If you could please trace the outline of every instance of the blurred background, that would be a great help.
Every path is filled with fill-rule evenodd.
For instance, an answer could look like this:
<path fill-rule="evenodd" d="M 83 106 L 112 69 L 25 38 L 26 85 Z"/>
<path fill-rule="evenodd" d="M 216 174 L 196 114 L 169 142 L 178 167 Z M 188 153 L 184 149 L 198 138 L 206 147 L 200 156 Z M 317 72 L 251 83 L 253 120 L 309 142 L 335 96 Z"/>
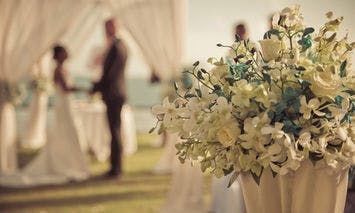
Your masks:
<path fill-rule="evenodd" d="M 297 0 L 223 0 L 219 1 L 211 0 L 63 0 L 0 0 L 0 82 L 6 82 L 15 92 L 14 116 L 16 123 L 11 122 L 11 114 L 2 115 L 0 131 L 0 145 L 2 154 L 1 159 L 8 157 L 8 152 L 15 152 L 17 164 L 21 169 L 38 154 L 46 142 L 46 130 L 53 118 L 53 107 L 55 97 L 50 87 L 54 67 L 51 49 L 57 42 L 68 48 L 69 58 L 66 67 L 69 73 L 71 84 L 90 89 L 91 83 L 99 78 L 102 67 L 95 62 L 97 56 L 104 52 L 105 46 L 104 22 L 107 18 L 114 17 L 120 29 L 118 35 L 128 46 L 128 62 L 125 70 L 128 98 L 123 117 L 123 127 L 126 141 L 125 145 L 124 175 L 120 181 L 113 180 L 103 181 L 92 178 L 87 181 L 56 186 L 44 186 L 18 189 L 0 185 L 0 212 L 159 212 L 169 198 L 169 193 L 174 183 L 174 150 L 169 144 L 176 143 L 176 138 L 165 140 L 155 134 L 148 134 L 149 129 L 155 125 L 155 119 L 150 111 L 151 106 L 161 103 L 163 97 L 169 94 L 172 81 L 178 79 L 182 70 L 198 60 L 207 67 L 206 59 L 212 56 L 219 57 L 226 55 L 228 50 L 216 47 L 217 43 L 229 44 L 233 43 L 236 24 L 244 23 L 250 40 L 258 41 L 269 28 L 271 15 L 287 6 L 299 4 L 304 15 L 306 25 L 317 28 L 326 21 L 325 13 L 332 10 L 336 16 L 344 16 L 343 34 L 349 33 L 350 40 L 355 39 L 355 2 L 351 0 Z M 90 169 L 93 177 L 104 172 L 108 168 L 109 140 L 104 107 L 99 97 L 92 98 L 85 92 L 76 92 L 72 98 L 72 109 L 87 142 L 81 145 L 90 160 Z M 213 201 L 211 194 L 211 178 L 207 175 L 203 175 L 196 180 L 201 182 L 201 195 L 198 199 L 208 211 Z M 9 146 L 16 146 L 15 150 L 5 151 Z M 3 173 L 9 172 L 8 168 L 4 165 Z M 151 80 L 155 74 L 160 81 Z M 9 133 L 12 126 L 16 130 Z"/>

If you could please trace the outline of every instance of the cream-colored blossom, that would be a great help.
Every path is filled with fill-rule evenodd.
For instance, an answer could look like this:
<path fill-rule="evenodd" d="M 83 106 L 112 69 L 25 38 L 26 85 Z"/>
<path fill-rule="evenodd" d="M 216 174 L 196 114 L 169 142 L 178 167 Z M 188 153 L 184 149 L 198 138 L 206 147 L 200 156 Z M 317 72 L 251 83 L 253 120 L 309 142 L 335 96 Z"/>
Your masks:
<path fill-rule="evenodd" d="M 319 106 L 320 108 L 321 102 L 316 98 L 311 99 L 307 104 L 306 97 L 304 96 L 302 96 L 300 100 L 301 105 L 300 109 L 300 113 L 302 113 L 304 119 L 309 119 L 311 118 L 311 114 L 312 112 L 318 116 L 324 116 L 325 114 L 325 113 L 318 110 Z"/>
<path fill-rule="evenodd" d="M 342 82 L 338 74 L 333 72 L 331 67 L 323 71 L 319 71 L 315 70 L 312 74 L 310 80 L 311 85 L 310 88 L 315 95 L 319 97 L 328 97 L 332 99 L 336 97 L 339 93 L 341 89 L 342 83 Z"/>
<path fill-rule="evenodd" d="M 282 43 L 280 40 L 274 39 L 263 39 L 265 40 L 260 40 L 259 43 L 261 47 L 263 59 L 266 61 L 269 61 L 277 59 L 279 56 L 280 58 L 280 52 L 282 48 Z"/>
<path fill-rule="evenodd" d="M 217 135 L 217 139 L 223 146 L 228 147 L 234 144 L 239 136 L 241 131 L 236 122 L 228 122 L 230 123 L 226 123 L 222 128 L 218 130 Z"/>
<path fill-rule="evenodd" d="M 241 80 L 236 82 L 234 86 L 230 87 L 231 91 L 235 93 L 234 94 L 232 97 L 232 103 L 240 107 L 249 107 L 250 105 L 250 99 L 254 97 L 255 95 L 253 91 L 254 89 L 255 88 L 244 79 Z"/>

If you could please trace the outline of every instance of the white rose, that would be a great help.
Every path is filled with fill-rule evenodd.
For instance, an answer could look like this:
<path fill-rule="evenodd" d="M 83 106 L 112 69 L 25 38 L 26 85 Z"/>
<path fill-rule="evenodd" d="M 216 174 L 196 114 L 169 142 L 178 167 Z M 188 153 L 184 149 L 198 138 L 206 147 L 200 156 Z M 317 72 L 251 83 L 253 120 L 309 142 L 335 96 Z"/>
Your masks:
<path fill-rule="evenodd" d="M 282 42 L 278 40 L 274 39 L 265 39 L 259 41 L 262 50 L 262 54 L 265 61 L 269 61 L 274 60 L 280 56 L 280 52 L 282 48 Z"/>
<path fill-rule="evenodd" d="M 333 74 L 330 70 L 327 70 L 322 72 L 318 71 L 314 71 L 312 75 L 310 80 L 311 84 L 310 88 L 315 95 L 319 97 L 326 97 L 333 98 L 339 94 L 342 83 L 340 78 L 337 74 Z"/>
<path fill-rule="evenodd" d="M 217 132 L 217 139 L 223 146 L 228 147 L 234 144 L 236 141 L 241 132 L 240 128 L 234 123 L 229 123 L 226 125 Z"/>

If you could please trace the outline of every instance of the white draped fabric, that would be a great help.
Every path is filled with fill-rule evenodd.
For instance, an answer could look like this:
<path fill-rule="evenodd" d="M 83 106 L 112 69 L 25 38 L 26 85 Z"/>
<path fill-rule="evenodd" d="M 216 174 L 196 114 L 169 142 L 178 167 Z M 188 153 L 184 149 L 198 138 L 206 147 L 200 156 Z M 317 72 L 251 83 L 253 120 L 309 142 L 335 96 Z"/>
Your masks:
<path fill-rule="evenodd" d="M 118 17 L 120 21 L 130 33 L 140 48 L 147 62 L 155 72 L 157 72 L 163 80 L 168 80 L 179 75 L 179 73 L 184 54 L 185 35 L 187 8 L 186 6 L 187 2 L 186 0 L 133 0 L 117 1 L 111 0 L 114 9 L 113 14 Z"/>
<path fill-rule="evenodd" d="M 72 22 L 70 28 L 67 28 L 65 33 L 58 40 L 66 46 L 69 50 L 70 55 L 74 56 L 78 54 L 85 43 L 85 40 L 89 38 L 91 33 L 92 27 L 103 21 L 103 17 L 104 11 L 103 4 L 96 2 L 98 3 L 87 4 L 83 4 L 80 11 Z M 45 142 L 45 132 L 47 113 L 48 94 L 44 92 L 34 91 L 32 101 L 28 111 L 29 112 L 29 116 L 24 136 L 21 141 L 26 147 L 37 148 L 41 147 Z M 48 58 L 42 58 L 34 70 L 33 75 L 36 76 L 43 75 L 50 78 L 50 70 Z"/>
<path fill-rule="evenodd" d="M 80 7 L 83 1 L 80 0 L 76 1 L 64 0 L 60 1 L 44 0 L 0 0 L 0 24 L 1 28 L 0 35 L 0 79 L 10 83 L 15 83 L 28 74 L 31 68 L 57 39 L 64 33 L 74 16 L 80 12 Z M 0 162 L 8 162 L 15 158 L 16 154 L 16 147 L 15 113 L 14 108 L 5 102 L 6 110 L 2 110 L 0 115 L 1 119 L 0 140 Z M 12 173 L 13 169 L 9 170 L 6 168 L 0 167 L 0 173 Z"/>
<path fill-rule="evenodd" d="M 113 16 L 118 17 L 140 47 L 149 65 L 165 79 L 177 75 L 182 61 L 186 16 L 186 0 L 125 0 L 115 1 L 111 0 L 93 1 L 78 0 L 74 1 L 68 0 L 55 1 L 49 0 L 0 0 L 0 80 L 14 84 L 28 75 L 32 66 L 40 61 L 42 56 L 58 41 L 62 40 L 68 43 L 70 51 L 80 50 L 80 44 L 90 31 L 92 25 L 100 21 L 98 5 L 105 5 L 110 2 Z M 9 103 L 2 103 L 0 118 L 0 165 L 4 165 L 11 161 L 15 163 L 16 149 L 15 112 L 14 107 Z M 38 124 L 33 126 L 33 130 L 27 130 L 36 134 L 44 129 L 44 119 L 39 117 L 46 109 L 45 97 L 35 96 L 31 111 L 32 117 L 28 120 Z M 14 172 L 2 167 L 0 169 L 0 174 Z M 65 33 L 69 34 L 65 40 Z M 69 29 L 74 29 L 71 33 Z M 29 138 L 34 137 L 29 134 Z"/>

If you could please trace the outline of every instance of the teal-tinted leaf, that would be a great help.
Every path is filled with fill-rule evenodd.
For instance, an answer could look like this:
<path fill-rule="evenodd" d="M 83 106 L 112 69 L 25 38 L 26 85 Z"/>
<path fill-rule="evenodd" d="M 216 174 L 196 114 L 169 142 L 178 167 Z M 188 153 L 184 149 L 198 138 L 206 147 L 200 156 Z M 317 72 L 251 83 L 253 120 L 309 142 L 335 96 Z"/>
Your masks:
<path fill-rule="evenodd" d="M 229 84 L 231 87 L 236 81 L 236 79 L 232 78 L 234 77 L 229 76 L 227 77 L 225 77 L 225 79 Z"/>
<path fill-rule="evenodd" d="M 284 120 L 283 122 L 284 126 L 283 126 L 282 130 L 287 133 L 291 133 L 295 135 L 297 135 L 301 129 L 301 128 L 294 123 L 290 120 Z"/>
<path fill-rule="evenodd" d="M 341 106 L 341 104 L 344 98 L 341 96 L 336 96 L 335 99 L 335 103 L 339 106 Z"/>
<path fill-rule="evenodd" d="M 302 37 L 298 42 L 298 44 L 302 46 L 302 51 L 304 51 L 311 47 L 312 45 L 312 40 L 310 36 L 308 35 L 309 36 Z"/>
<path fill-rule="evenodd" d="M 269 118 L 272 120 L 274 119 L 275 114 L 276 113 L 272 111 L 268 111 L 268 113 L 267 113 Z"/>

